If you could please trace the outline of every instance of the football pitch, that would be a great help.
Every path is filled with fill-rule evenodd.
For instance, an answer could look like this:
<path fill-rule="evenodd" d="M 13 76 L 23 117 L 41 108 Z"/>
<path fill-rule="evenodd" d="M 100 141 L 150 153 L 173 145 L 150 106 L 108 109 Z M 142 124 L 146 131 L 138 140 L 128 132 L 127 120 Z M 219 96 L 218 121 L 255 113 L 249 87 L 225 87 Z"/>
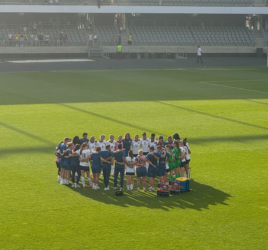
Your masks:
<path fill-rule="evenodd" d="M 144 69 L 31 72 L 12 72 L 0 73 L 0 130 L 1 134 L 0 157 L 1 188 L 0 211 L 0 249 L 199 249 L 267 249 L 268 202 L 267 198 L 268 158 L 268 73 L 267 67 L 186 68 Z M 61 185 L 57 182 L 57 171 L 54 159 L 55 146 L 65 137 L 81 136 L 84 131 L 98 138 L 101 134 L 118 136 L 129 132 L 132 137 L 145 131 L 166 137 L 178 132 L 182 138 L 187 137 L 192 152 L 190 166 L 192 170 L 191 191 L 166 198 L 157 197 L 155 193 L 149 192 L 125 191 L 124 196 L 118 198 L 112 191 L 103 191 L 103 176 L 100 177 L 101 190 L 74 188 Z M 113 186 L 112 176 L 109 187 Z"/>

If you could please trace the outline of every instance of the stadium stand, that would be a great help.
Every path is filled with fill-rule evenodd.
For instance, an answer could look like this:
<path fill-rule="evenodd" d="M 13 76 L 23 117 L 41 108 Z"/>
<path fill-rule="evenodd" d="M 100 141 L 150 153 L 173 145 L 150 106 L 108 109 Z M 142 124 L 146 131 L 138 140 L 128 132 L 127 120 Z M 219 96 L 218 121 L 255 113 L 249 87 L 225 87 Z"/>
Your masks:
<path fill-rule="evenodd" d="M 133 36 L 133 43 L 141 45 L 175 45 L 179 46 L 183 45 L 192 46 L 197 44 L 210 46 L 215 45 L 226 46 L 230 45 L 235 46 L 254 46 L 255 42 L 254 37 L 254 33 L 250 30 L 244 27 L 225 27 L 219 26 L 206 27 L 200 28 L 200 26 L 191 26 L 187 27 L 177 26 L 156 26 L 152 27 L 136 26 L 130 26 L 129 31 Z"/>
<path fill-rule="evenodd" d="M 268 43 L 268 31 L 264 29 L 261 29 L 261 31 L 264 41 L 267 46 Z"/>
<path fill-rule="evenodd" d="M 42 28 L 38 28 L 34 30 L 28 26 L 26 31 L 24 31 L 22 26 L 16 25 L 18 26 L 10 25 L 1 25 L 0 31 L 1 35 L 1 45 L 4 46 L 18 47 L 19 46 L 86 46 L 87 35 L 84 29 L 79 29 L 75 26 L 65 26 L 59 29 L 48 26 L 42 25 Z M 50 35 L 48 40 L 46 43 L 46 35 Z M 13 35 L 13 39 L 10 39 L 9 35 Z M 40 35 L 42 35 L 42 39 L 40 39 Z"/>
<path fill-rule="evenodd" d="M 118 29 L 114 26 L 96 26 L 94 27 L 100 41 L 101 41 L 102 45 L 112 45 L 113 43 L 113 38 L 114 40 L 114 44 L 117 44 L 118 42 L 119 34 Z"/>

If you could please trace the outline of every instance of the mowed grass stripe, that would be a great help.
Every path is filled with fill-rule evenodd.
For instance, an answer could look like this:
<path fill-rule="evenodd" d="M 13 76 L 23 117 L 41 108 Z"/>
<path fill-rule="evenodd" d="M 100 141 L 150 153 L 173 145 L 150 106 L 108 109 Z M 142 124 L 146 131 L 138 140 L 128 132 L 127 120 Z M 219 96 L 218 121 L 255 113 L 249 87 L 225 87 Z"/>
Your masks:
<path fill-rule="evenodd" d="M 15 73 L 13 78 L 8 80 L 4 76 L 1 85 L 2 90 L 0 95 L 2 104 L 16 104 L 19 100 L 21 104 L 26 103 L 60 103 L 75 102 L 79 101 L 84 102 L 95 102 L 120 100 L 125 101 L 144 101 L 157 99 L 164 100 L 189 100 L 222 99 L 244 99 L 263 98 L 257 93 L 254 95 L 247 93 L 241 93 L 225 90 L 212 89 L 209 87 L 200 86 L 199 82 L 208 80 L 209 76 L 211 81 L 224 76 L 207 74 L 196 72 L 160 72 L 160 76 L 157 70 L 153 75 L 150 71 L 143 71 L 139 72 L 117 71 L 106 72 L 101 75 L 97 72 L 86 71 L 74 73 L 70 72 L 64 73 L 59 72 L 51 74 L 48 72 L 43 72 L 39 75 L 36 73 L 33 74 Z M 253 83 L 251 88 L 259 91 Z M 83 87 L 83 93 L 76 90 Z"/>

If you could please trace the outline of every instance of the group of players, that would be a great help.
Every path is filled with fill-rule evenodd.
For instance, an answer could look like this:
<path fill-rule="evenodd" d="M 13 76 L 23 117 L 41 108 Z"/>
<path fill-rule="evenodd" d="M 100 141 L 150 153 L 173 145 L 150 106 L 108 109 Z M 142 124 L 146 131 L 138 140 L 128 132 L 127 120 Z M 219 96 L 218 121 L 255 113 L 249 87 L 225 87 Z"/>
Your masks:
<path fill-rule="evenodd" d="M 127 177 L 127 191 L 133 190 L 135 172 L 137 176 L 137 192 L 140 188 L 142 178 L 143 190 L 146 191 L 146 177 L 149 176 L 149 190 L 154 192 L 155 179 L 158 175 L 160 184 L 168 184 L 168 174 L 177 176 L 178 175 L 188 177 L 190 158 L 191 151 L 186 138 L 181 140 L 178 133 L 168 137 L 165 142 L 162 135 L 156 138 L 154 132 L 149 139 L 144 131 L 141 140 L 137 134 L 133 140 L 128 132 L 124 137 L 118 135 L 118 141 L 115 140 L 114 135 L 110 135 L 109 141 L 105 141 L 105 135 L 101 135 L 98 141 L 93 135 L 88 140 L 88 134 L 84 132 L 82 138 L 75 136 L 72 140 L 67 137 L 56 147 L 56 162 L 58 170 L 58 182 L 65 185 L 69 185 L 70 175 L 74 187 L 79 187 L 80 176 L 81 177 L 83 188 L 86 188 L 85 179 L 86 174 L 88 181 L 90 187 L 95 190 L 100 189 L 99 184 L 99 175 L 103 173 L 105 187 L 104 190 L 110 190 L 109 186 L 109 182 L 111 171 L 114 178 L 114 188 L 116 191 L 118 175 L 120 175 L 120 190 L 123 190 L 124 177 L 125 173 Z M 90 176 L 90 164 L 93 177 Z"/>

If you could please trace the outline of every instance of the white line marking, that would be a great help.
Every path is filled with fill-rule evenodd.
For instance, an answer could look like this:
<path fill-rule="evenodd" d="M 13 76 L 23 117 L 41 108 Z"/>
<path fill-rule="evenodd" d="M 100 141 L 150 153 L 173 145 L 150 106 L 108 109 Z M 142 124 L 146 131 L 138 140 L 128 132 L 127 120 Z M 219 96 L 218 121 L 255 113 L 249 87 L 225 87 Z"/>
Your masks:
<path fill-rule="evenodd" d="M 219 81 L 206 81 L 207 83 L 214 82 L 230 82 L 245 81 L 250 81 L 248 82 L 255 81 L 267 81 L 268 79 L 263 79 L 249 80 L 244 80 L 240 79 L 242 80 L 233 80 Z"/>
<path fill-rule="evenodd" d="M 259 91 L 247 89 L 235 87 L 227 86 L 225 85 L 215 84 L 207 82 L 199 82 L 199 83 L 212 85 L 216 86 L 227 87 L 225 88 L 239 89 L 241 90 L 254 92 L 268 94 L 268 92 Z"/>
<path fill-rule="evenodd" d="M 93 61 L 95 60 L 85 59 L 53 59 L 51 60 L 27 60 L 13 61 L 9 61 L 7 62 L 16 63 L 43 63 L 60 62 L 78 62 L 89 61 Z"/>

